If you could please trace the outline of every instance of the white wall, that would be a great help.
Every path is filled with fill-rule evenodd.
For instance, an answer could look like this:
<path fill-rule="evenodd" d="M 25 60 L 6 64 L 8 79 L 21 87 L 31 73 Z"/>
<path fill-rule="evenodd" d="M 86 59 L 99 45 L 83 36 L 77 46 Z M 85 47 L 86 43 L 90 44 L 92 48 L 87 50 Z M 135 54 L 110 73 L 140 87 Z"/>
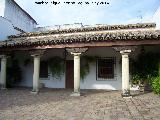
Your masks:
<path fill-rule="evenodd" d="M 5 0 L 0 0 L 0 16 L 4 17 L 5 5 Z"/>
<path fill-rule="evenodd" d="M 90 48 L 85 54 L 89 56 L 107 57 L 115 57 L 116 59 L 116 64 L 114 73 L 115 75 L 114 79 L 97 80 L 96 79 L 96 62 L 90 64 L 90 72 L 82 82 L 81 80 L 81 89 L 109 89 L 114 90 L 121 89 L 121 66 L 119 62 L 120 60 L 121 55 L 112 48 L 106 47 L 107 48 L 103 47 L 105 48 L 99 47 L 101 48 Z"/>
<path fill-rule="evenodd" d="M 32 30 L 36 27 L 36 23 L 26 15 L 27 14 L 18 7 L 20 6 L 18 6 L 11 0 L 6 0 L 5 5 L 5 9 L 4 16 L 2 17 L 9 19 L 7 20 L 11 20 L 11 21 L 14 26 L 19 28 L 27 32 L 34 31 Z"/>
<path fill-rule="evenodd" d="M 65 88 L 65 73 L 62 74 L 60 78 L 56 78 L 52 76 L 51 72 L 49 71 L 50 76 L 49 77 L 48 79 L 44 79 L 40 78 L 41 83 L 44 83 L 45 87 L 52 88 Z M 46 60 L 50 58 L 56 56 L 60 56 L 58 57 L 64 58 L 64 49 L 55 49 L 51 50 L 48 50 L 44 55 L 42 58 L 42 60 Z"/>
<path fill-rule="evenodd" d="M 33 83 L 33 57 L 30 56 L 28 52 L 17 52 L 16 54 L 16 58 L 20 61 L 20 65 L 22 70 L 23 78 L 20 84 L 18 85 L 23 86 L 32 87 Z M 65 73 L 63 74 L 61 78 L 56 78 L 52 77 L 52 75 L 50 71 L 49 72 L 49 77 L 45 79 L 44 78 L 40 78 L 40 83 L 44 83 L 45 87 L 52 88 L 65 88 Z M 48 50 L 41 58 L 42 61 L 50 58 L 53 56 L 61 56 L 62 58 L 64 50 L 62 49 L 55 49 L 53 50 Z M 31 62 L 26 66 L 24 65 L 24 61 L 27 59 L 31 59 Z"/>
<path fill-rule="evenodd" d="M 156 23 L 156 29 L 160 29 L 160 7 L 159 7 L 153 16 L 151 21 Z"/>
<path fill-rule="evenodd" d="M 7 39 L 7 36 L 12 35 L 19 34 L 20 32 L 14 29 L 12 23 L 8 20 L 0 16 L 0 40 L 4 40 Z"/>
<path fill-rule="evenodd" d="M 17 51 L 15 57 L 17 59 L 18 59 L 20 66 L 20 67 L 22 71 L 22 79 L 19 85 L 20 86 L 32 87 L 33 79 L 32 80 L 33 72 L 33 61 L 31 56 L 30 56 L 28 52 L 24 51 L 19 51 L 21 52 Z M 25 67 L 24 62 L 26 59 L 30 59 L 32 61 L 27 65 Z"/>
<path fill-rule="evenodd" d="M 28 32 L 33 31 L 36 26 L 36 23 L 31 19 L 26 14 L 23 10 L 21 10 L 19 6 L 12 1 L 14 0 L 0 0 L 0 40 L 3 40 L 7 39 L 7 36 L 12 35 L 20 34 L 20 31 L 16 30 L 15 27 L 16 27 L 26 32 Z"/>
<path fill-rule="evenodd" d="M 82 79 L 81 82 L 81 89 L 113 89 L 111 90 L 121 89 L 121 79 L 119 59 L 120 59 L 120 54 L 115 52 L 115 50 L 111 48 L 92 48 L 88 50 L 85 55 L 93 56 L 108 57 L 116 57 L 116 67 L 115 72 L 116 76 L 115 79 L 110 80 L 98 81 L 96 79 L 96 63 L 91 63 L 90 66 L 90 72 L 83 81 Z M 32 59 L 32 63 L 26 66 L 23 65 L 26 58 L 31 58 L 28 53 L 27 55 L 25 52 L 19 52 L 18 54 L 17 52 L 17 57 L 21 62 L 21 66 L 23 73 L 23 79 L 21 83 L 20 84 L 21 86 L 25 86 L 32 87 L 32 83 L 33 79 L 32 80 L 33 72 L 33 61 Z M 45 87 L 52 88 L 65 88 L 65 72 L 61 77 L 61 78 L 53 78 L 50 71 L 50 76 L 46 79 L 44 79 L 40 78 L 40 82 L 43 83 L 44 83 Z M 55 49 L 47 51 L 41 59 L 42 60 L 47 60 L 47 59 L 52 57 L 53 56 L 59 56 L 64 57 L 64 49 Z M 73 61 L 73 56 L 68 53 L 67 55 L 67 59 L 72 59 Z"/>
<path fill-rule="evenodd" d="M 104 89 L 117 90 L 121 89 L 121 81 L 122 83 L 121 76 L 121 55 L 120 53 L 115 51 L 113 48 L 106 47 L 102 47 L 100 48 L 90 48 L 84 55 L 92 56 L 107 57 L 116 57 L 116 66 L 115 73 L 116 75 L 114 79 L 100 81 L 96 80 L 96 62 L 94 63 L 90 63 L 90 73 L 86 76 L 84 80 L 81 80 L 81 84 L 80 85 L 81 89 Z M 18 57 L 21 62 L 21 67 L 23 71 L 23 79 L 20 85 L 23 86 L 25 86 L 32 87 L 32 83 L 33 79 L 32 80 L 33 72 L 33 61 L 32 59 L 32 63 L 26 66 L 22 65 L 24 64 L 24 60 L 28 58 L 31 58 L 29 54 L 26 54 L 26 52 L 21 52 L 17 54 L 17 59 Z M 40 79 L 40 83 L 44 83 L 45 87 L 52 88 L 65 88 L 65 73 L 61 76 L 62 77 L 57 79 L 53 77 L 52 76 L 50 72 L 50 76 L 46 79 Z M 64 49 L 54 49 L 47 51 L 41 59 L 42 60 L 46 60 L 51 57 L 54 56 L 59 56 L 64 57 Z M 155 52 L 158 52 L 160 47 L 160 46 L 146 46 L 144 47 L 147 53 L 149 51 Z M 133 52 L 130 56 L 130 58 L 137 58 L 135 57 L 139 54 L 141 47 L 138 47 L 135 52 Z M 67 60 L 73 60 L 73 56 L 68 53 L 67 56 Z"/>

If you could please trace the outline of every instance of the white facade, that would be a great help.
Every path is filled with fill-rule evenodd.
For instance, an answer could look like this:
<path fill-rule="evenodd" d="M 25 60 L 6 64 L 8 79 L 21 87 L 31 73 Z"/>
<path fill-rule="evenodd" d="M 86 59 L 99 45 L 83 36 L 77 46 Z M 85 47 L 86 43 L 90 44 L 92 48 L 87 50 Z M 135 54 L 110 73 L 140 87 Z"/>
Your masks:
<path fill-rule="evenodd" d="M 20 31 L 15 30 L 12 23 L 10 23 L 12 22 L 2 17 L 0 17 L 0 40 L 4 40 L 8 38 L 6 37 L 10 35 L 20 34 Z"/>
<path fill-rule="evenodd" d="M 65 29 L 76 28 L 80 28 L 84 27 L 82 23 L 76 23 L 72 24 L 68 24 L 60 25 L 51 26 L 39 27 L 35 28 L 35 31 L 48 31 L 52 30 Z"/>
<path fill-rule="evenodd" d="M 0 40 L 4 40 L 7 39 L 7 36 L 12 35 L 18 34 L 22 32 L 22 31 L 29 32 L 33 31 L 36 26 L 37 23 L 36 22 L 30 15 L 26 12 L 13 0 L 0 0 L 0 29 L 1 27 L 0 31 L 1 35 L 0 33 Z"/>
<path fill-rule="evenodd" d="M 0 0 L 0 16 L 3 16 L 4 18 L 5 8 L 5 0 Z"/>
<path fill-rule="evenodd" d="M 151 21 L 156 23 L 156 29 L 160 29 L 160 7 L 159 7 L 153 16 Z"/>
<path fill-rule="evenodd" d="M 84 55 L 92 56 L 105 57 L 115 57 L 116 59 L 115 69 L 114 74 L 115 74 L 114 79 L 106 79 L 102 80 L 96 79 L 96 62 L 90 63 L 90 71 L 88 75 L 86 76 L 84 80 L 81 80 L 80 87 L 82 89 L 99 89 L 114 90 L 118 90 L 122 89 L 122 72 L 121 66 L 122 68 L 121 61 L 121 55 L 120 53 L 115 51 L 113 48 L 109 47 L 98 47 L 96 48 L 89 48 L 89 49 Z M 33 59 L 29 54 L 26 54 L 26 52 L 19 52 L 17 58 L 19 59 L 21 66 L 23 75 L 23 79 L 20 84 L 20 86 L 23 86 L 32 87 L 33 83 Z M 66 86 L 65 84 L 66 82 L 65 72 L 61 77 L 62 78 L 56 78 L 52 77 L 51 72 L 49 72 L 49 77 L 45 79 L 40 78 L 40 83 L 43 83 L 45 87 L 52 88 L 65 88 Z M 64 49 L 50 49 L 52 50 L 48 50 L 41 58 L 41 60 L 46 60 L 49 58 L 56 56 L 64 57 Z M 159 46 L 145 46 L 146 53 L 147 52 L 151 51 L 154 52 L 158 52 L 159 48 Z M 139 54 L 141 47 L 140 47 L 136 49 L 136 51 L 130 54 L 130 58 L 137 58 L 135 57 Z M 32 59 L 32 61 L 29 65 L 25 66 L 24 65 L 24 60 L 29 58 Z M 73 55 L 72 55 L 69 53 L 68 52 L 66 59 L 67 60 L 73 60 Z"/>

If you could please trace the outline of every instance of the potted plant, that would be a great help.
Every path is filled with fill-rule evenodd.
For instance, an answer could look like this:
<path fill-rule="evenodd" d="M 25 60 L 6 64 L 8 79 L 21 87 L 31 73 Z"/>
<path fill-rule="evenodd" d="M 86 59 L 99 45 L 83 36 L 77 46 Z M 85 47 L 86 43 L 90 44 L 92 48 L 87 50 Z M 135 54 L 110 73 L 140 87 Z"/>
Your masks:
<path fill-rule="evenodd" d="M 144 92 L 146 90 L 151 90 L 151 84 L 152 78 L 157 76 L 158 74 L 158 56 L 160 56 L 156 53 L 153 53 L 150 52 L 146 53 L 142 53 L 138 55 L 137 59 L 131 60 L 131 65 L 132 83 L 136 83 L 134 82 L 137 81 L 139 82 L 135 82 L 137 83 L 138 86 L 139 84 L 140 91 Z"/>

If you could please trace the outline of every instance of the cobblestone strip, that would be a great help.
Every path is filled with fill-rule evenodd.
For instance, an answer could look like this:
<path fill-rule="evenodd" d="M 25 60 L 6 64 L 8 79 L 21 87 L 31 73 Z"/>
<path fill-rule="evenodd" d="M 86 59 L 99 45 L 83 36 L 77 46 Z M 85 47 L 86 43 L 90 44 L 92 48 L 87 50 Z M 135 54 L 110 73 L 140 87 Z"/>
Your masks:
<path fill-rule="evenodd" d="M 129 110 L 133 120 L 144 120 L 143 116 L 141 115 L 133 102 L 132 99 L 128 98 L 129 99 L 125 99 L 125 102 L 128 107 Z"/>

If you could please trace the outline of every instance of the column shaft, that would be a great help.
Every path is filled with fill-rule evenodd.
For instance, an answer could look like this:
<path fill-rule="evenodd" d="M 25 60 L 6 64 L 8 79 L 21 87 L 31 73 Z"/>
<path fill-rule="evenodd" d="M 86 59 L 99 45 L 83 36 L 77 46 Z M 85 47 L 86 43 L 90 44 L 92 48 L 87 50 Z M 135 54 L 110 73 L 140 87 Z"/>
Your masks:
<path fill-rule="evenodd" d="M 78 54 L 74 54 L 74 92 L 76 93 L 80 93 L 80 54 L 76 53 Z"/>
<path fill-rule="evenodd" d="M 1 58 L 1 78 L 0 82 L 1 86 L 1 89 L 6 89 L 6 68 L 7 58 L 5 56 Z"/>
<path fill-rule="evenodd" d="M 122 56 L 122 95 L 125 96 L 130 96 L 130 92 L 129 81 L 129 58 L 128 53 L 123 53 Z"/>
<path fill-rule="evenodd" d="M 73 96 L 80 96 L 80 57 L 81 53 L 85 52 L 89 49 L 87 48 L 67 48 L 66 50 L 72 54 L 73 56 L 74 54 L 74 93 L 70 95 Z"/>
<path fill-rule="evenodd" d="M 40 64 L 40 56 L 34 56 L 34 67 L 33 80 L 33 92 L 38 92 L 39 90 L 39 78 Z"/>

